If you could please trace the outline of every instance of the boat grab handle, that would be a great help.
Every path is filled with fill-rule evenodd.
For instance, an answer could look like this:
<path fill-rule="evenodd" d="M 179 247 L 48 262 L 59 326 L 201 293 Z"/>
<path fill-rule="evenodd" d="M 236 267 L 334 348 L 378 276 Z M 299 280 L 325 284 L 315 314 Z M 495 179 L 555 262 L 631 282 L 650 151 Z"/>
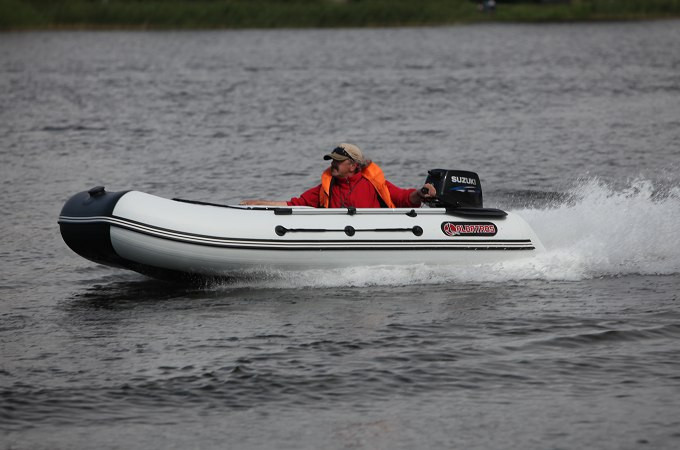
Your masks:
<path fill-rule="evenodd" d="M 354 236 L 358 232 L 411 232 L 416 236 L 421 236 L 423 233 L 423 229 L 419 226 L 415 226 L 408 228 L 386 228 L 364 229 L 356 229 L 351 226 L 347 226 L 343 229 L 323 229 L 301 228 L 287 228 L 281 225 L 277 225 L 275 228 L 275 233 L 279 236 L 283 236 L 287 233 L 307 232 L 311 233 L 324 232 L 343 232 L 348 236 Z"/>

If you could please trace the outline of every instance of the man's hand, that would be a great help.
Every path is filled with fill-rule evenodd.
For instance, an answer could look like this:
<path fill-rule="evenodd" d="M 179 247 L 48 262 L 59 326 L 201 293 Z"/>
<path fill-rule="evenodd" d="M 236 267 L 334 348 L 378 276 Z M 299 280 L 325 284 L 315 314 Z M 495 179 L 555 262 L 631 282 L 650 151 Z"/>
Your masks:
<path fill-rule="evenodd" d="M 426 183 L 421 189 L 417 189 L 411 192 L 409 199 L 412 205 L 417 205 L 423 201 L 430 200 L 436 196 L 436 190 L 432 184 Z"/>
<path fill-rule="evenodd" d="M 435 197 L 437 193 L 435 188 L 432 184 L 428 183 L 421 188 L 421 189 L 417 191 L 421 200 L 429 200 Z"/>

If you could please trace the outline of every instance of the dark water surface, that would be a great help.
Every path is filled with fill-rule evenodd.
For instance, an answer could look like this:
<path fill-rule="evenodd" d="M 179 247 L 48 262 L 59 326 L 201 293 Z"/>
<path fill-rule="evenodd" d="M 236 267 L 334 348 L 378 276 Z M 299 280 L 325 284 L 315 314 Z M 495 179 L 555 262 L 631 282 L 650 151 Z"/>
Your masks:
<path fill-rule="evenodd" d="M 475 26 L 413 29 L 204 32 L 36 32 L 0 34 L 0 170 L 3 193 L 0 250 L 0 449 L 160 448 L 319 449 L 371 448 L 674 449 L 680 445 L 680 97 L 680 22 L 549 26 Z M 320 156 L 341 140 L 358 143 L 398 186 L 417 186 L 435 166 L 480 172 L 487 204 L 516 211 L 528 220 L 546 246 L 546 253 L 528 261 L 459 268 L 412 265 L 269 274 L 261 278 L 193 286 L 171 285 L 91 263 L 72 253 L 60 239 L 56 220 L 63 203 L 71 194 L 102 183 L 110 190 L 136 189 L 159 195 L 231 203 L 254 197 L 286 199 L 315 184 L 324 165 Z"/>

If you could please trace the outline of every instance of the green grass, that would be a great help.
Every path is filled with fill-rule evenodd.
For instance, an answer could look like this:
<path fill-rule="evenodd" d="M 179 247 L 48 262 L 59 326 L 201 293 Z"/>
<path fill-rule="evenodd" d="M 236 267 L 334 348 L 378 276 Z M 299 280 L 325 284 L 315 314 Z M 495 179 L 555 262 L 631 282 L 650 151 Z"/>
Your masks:
<path fill-rule="evenodd" d="M 437 25 L 496 21 L 511 22 L 560 22 L 571 21 L 648 19 L 680 17 L 680 0 L 573 0 L 567 4 L 540 4 L 528 1 L 497 0 L 498 5 L 496 13 L 481 13 L 475 2 L 467 0 L 230 0 L 0 0 L 0 29 L 101 28 L 279 28 L 402 26 Z"/>

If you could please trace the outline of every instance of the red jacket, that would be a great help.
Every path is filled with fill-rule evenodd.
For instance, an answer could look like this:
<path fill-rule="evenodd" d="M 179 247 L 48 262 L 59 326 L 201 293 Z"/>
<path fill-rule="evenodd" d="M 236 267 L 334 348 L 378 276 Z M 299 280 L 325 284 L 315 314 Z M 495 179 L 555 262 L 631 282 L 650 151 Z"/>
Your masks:
<path fill-rule="evenodd" d="M 331 187 L 330 198 L 330 208 L 336 208 L 352 207 L 361 208 L 377 208 L 381 207 L 375 187 L 360 172 L 346 179 L 334 179 Z M 402 189 L 387 181 L 386 183 L 392 201 L 396 207 L 419 207 L 421 203 L 415 204 L 410 203 L 409 195 L 416 189 Z M 303 206 L 320 207 L 320 195 L 321 183 L 303 193 L 300 197 L 293 198 L 286 203 L 290 206 Z"/>

